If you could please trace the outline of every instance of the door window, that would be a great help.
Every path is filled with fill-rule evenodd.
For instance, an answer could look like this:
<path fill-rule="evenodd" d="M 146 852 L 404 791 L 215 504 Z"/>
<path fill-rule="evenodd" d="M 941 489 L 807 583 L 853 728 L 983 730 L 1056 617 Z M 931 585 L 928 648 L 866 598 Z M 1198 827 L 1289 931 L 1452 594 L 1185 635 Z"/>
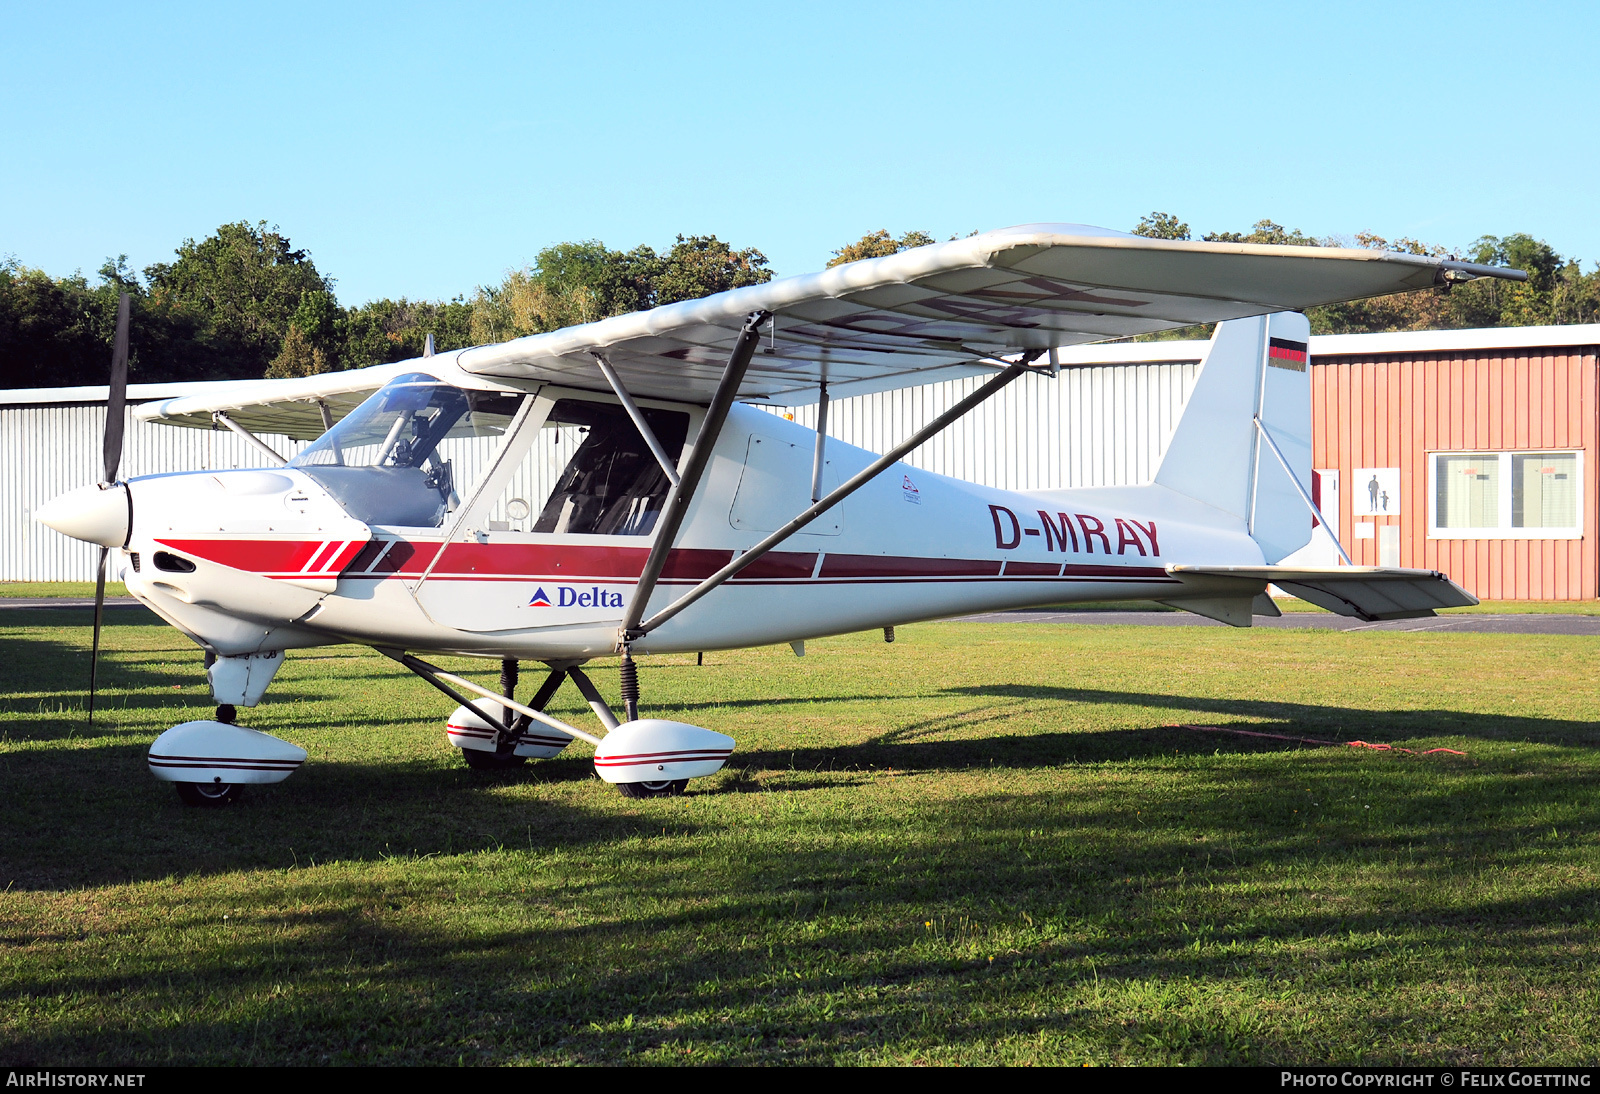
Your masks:
<path fill-rule="evenodd" d="M 557 400 L 530 448 L 487 516 L 488 530 L 561 534 L 648 535 L 653 530 L 671 484 L 624 408 L 619 404 L 570 398 Z M 644 407 L 643 414 L 671 461 L 679 460 L 688 433 L 688 413 Z"/>

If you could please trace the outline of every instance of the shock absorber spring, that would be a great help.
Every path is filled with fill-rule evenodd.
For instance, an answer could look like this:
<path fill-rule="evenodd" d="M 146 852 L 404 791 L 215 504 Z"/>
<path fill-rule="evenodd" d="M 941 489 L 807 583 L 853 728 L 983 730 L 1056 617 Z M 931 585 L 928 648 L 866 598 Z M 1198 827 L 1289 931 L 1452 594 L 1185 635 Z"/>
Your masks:
<path fill-rule="evenodd" d="M 519 676 L 519 665 L 516 659 L 507 658 L 502 660 L 500 685 L 502 694 L 508 698 L 514 698 Z M 509 707 L 502 707 L 504 726 L 509 730 L 515 723 L 518 714 Z"/>
<path fill-rule="evenodd" d="M 639 685 L 636 665 L 631 656 L 631 652 L 625 647 L 623 651 L 619 674 L 621 694 L 628 721 L 638 720 Z"/>

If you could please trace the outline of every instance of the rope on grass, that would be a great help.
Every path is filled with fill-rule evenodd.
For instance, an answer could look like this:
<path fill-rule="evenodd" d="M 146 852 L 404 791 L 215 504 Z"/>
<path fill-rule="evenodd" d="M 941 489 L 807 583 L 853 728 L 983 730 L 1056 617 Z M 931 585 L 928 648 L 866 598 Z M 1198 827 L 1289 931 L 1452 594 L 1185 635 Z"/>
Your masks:
<path fill-rule="evenodd" d="M 1343 741 L 1328 739 L 1319 739 L 1259 732 L 1233 728 L 1176 723 L 1166 724 L 1165 728 L 1178 728 L 1201 732 L 1224 733 L 1240 736 L 1325 746 L 1364 748 L 1380 751 L 1390 751 L 1413 755 L 1431 755 L 1437 753 L 1465 756 L 1466 752 L 1445 748 L 1433 748 L 1420 753 L 1406 748 L 1380 743 L 1371 743 L 1359 740 Z"/>

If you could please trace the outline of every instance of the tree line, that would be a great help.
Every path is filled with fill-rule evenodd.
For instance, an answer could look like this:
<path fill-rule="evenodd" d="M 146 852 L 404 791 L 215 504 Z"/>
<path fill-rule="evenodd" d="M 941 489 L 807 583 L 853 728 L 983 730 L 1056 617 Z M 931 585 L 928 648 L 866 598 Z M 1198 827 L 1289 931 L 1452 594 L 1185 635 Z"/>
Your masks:
<path fill-rule="evenodd" d="M 541 251 L 532 265 L 509 272 L 502 282 L 444 302 L 384 298 L 347 308 L 338 303 L 334 280 L 319 271 L 309 253 L 263 222 L 225 224 L 201 241 L 186 240 L 170 262 L 151 264 L 139 274 L 127 267 L 126 255 L 105 261 L 93 283 L 80 273 L 57 278 L 9 259 L 0 264 L 0 388 L 105 384 L 120 293 L 131 294 L 130 381 L 153 382 L 297 376 L 387 363 L 420 356 L 430 333 L 439 351 L 489 343 L 771 280 L 768 260 L 754 248 L 737 250 L 713 236 L 682 236 L 663 254 L 647 246 L 617 252 L 596 241 L 556 244 Z"/>
<path fill-rule="evenodd" d="M 430 333 L 439 351 L 490 343 L 765 282 L 774 276 L 766 257 L 753 246 L 738 250 L 714 236 L 681 236 L 663 252 L 644 244 L 622 252 L 595 240 L 553 244 L 499 282 L 443 302 L 387 298 L 344 307 L 335 296 L 335 282 L 274 226 L 242 221 L 223 225 L 201 241 L 185 240 L 170 260 L 132 271 L 125 255 L 105 261 L 92 282 L 80 272 L 56 278 L 9 257 L 0 263 L 0 388 L 104 384 L 120 293 L 132 296 L 130 379 L 150 382 L 295 376 L 388 363 L 420 355 Z M 1580 264 L 1525 234 L 1481 238 L 1459 256 L 1472 261 L 1517 266 L 1531 274 L 1526 284 L 1491 281 L 1311 309 L 1313 332 L 1334 333 L 1593 322 L 1600 313 L 1600 270 L 1584 274 Z M 1245 233 L 1208 233 L 1206 240 L 1322 246 L 1358 246 L 1441 256 L 1446 249 L 1407 238 L 1387 240 L 1369 233 L 1317 240 L 1264 219 Z M 834 251 L 830 266 L 937 242 L 927 232 L 878 230 Z M 1153 212 L 1132 229 L 1137 235 L 1191 239 L 1189 226 L 1169 213 Z M 1195 337 L 1205 329 L 1187 328 L 1154 337 Z"/>

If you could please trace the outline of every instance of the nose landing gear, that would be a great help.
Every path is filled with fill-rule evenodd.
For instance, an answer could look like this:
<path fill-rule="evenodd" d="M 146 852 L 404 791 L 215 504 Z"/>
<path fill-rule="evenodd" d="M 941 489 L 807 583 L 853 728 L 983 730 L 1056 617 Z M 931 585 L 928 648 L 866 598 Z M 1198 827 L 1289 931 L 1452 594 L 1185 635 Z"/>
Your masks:
<path fill-rule="evenodd" d="M 678 796 L 684 793 L 688 782 L 687 778 L 676 780 L 648 781 L 615 784 L 623 797 L 635 800 Z"/>
<path fill-rule="evenodd" d="M 187 806 L 216 808 L 231 804 L 242 796 L 243 789 L 241 785 L 222 781 L 220 777 L 215 777 L 211 783 L 176 782 L 174 786 L 181 801 Z M 216 708 L 214 719 L 218 724 L 236 725 L 236 707 L 232 704 L 219 704 Z"/>
<path fill-rule="evenodd" d="M 232 704 L 218 705 L 214 719 L 185 722 L 166 731 L 151 745 L 147 765 L 157 779 L 173 783 L 180 800 L 187 806 L 215 808 L 231 804 L 240 798 L 245 784 L 274 784 L 288 777 L 306 761 L 306 751 L 271 735 L 232 724 L 237 712 Z"/>

